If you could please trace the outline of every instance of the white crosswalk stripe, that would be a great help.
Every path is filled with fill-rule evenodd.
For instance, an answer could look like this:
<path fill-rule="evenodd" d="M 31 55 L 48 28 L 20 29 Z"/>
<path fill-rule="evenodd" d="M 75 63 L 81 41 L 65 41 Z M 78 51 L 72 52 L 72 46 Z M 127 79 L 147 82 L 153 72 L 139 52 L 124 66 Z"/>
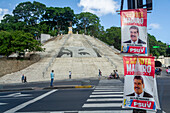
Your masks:
<path fill-rule="evenodd" d="M 124 92 L 94 92 L 91 94 L 114 94 L 121 93 L 122 94 Z"/>
<path fill-rule="evenodd" d="M 83 107 L 121 107 L 122 104 L 120 103 L 101 103 L 97 104 L 91 103 L 93 104 L 84 104 Z"/>
<path fill-rule="evenodd" d="M 94 91 L 110 91 L 108 89 L 96 89 Z M 114 89 L 110 90 L 111 91 L 116 91 L 114 92 L 119 91 L 120 91 L 120 89 Z"/>
<path fill-rule="evenodd" d="M 90 97 L 123 97 L 123 95 L 90 95 Z"/>
<path fill-rule="evenodd" d="M 121 98 L 109 98 L 105 99 L 101 98 L 103 99 L 88 99 L 87 102 L 93 101 L 97 101 L 95 102 L 99 101 L 102 102 L 100 101 L 105 101 L 103 102 L 108 101 L 123 101 L 123 99 Z"/>
<path fill-rule="evenodd" d="M 2 105 L 6 105 L 8 103 L 0 103 L 0 107 Z"/>

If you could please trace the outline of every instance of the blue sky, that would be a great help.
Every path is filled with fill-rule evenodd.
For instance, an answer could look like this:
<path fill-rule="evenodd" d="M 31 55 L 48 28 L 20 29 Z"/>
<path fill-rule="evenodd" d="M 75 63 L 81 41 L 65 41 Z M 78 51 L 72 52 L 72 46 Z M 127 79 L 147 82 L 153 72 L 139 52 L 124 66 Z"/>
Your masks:
<path fill-rule="evenodd" d="M 111 27 L 114 26 L 120 27 L 120 15 L 118 15 L 115 11 L 120 9 L 120 1 L 122 0 L 36 0 L 36 1 L 40 2 L 44 4 L 48 7 L 52 6 L 53 7 L 70 7 L 74 10 L 75 14 L 77 14 L 83 12 L 83 11 L 86 12 L 86 11 L 94 13 L 100 17 L 101 25 L 106 29 Z M 170 0 L 152 0 L 153 2 L 153 9 L 151 12 L 153 13 L 148 13 L 148 31 L 150 34 L 155 36 L 157 40 L 160 40 L 165 43 L 169 43 L 170 45 L 170 31 L 169 27 L 170 23 Z M 0 19 L 2 19 L 3 15 L 6 14 L 12 14 L 12 11 L 18 3 L 29 1 L 27 0 L 0 0 Z M 125 1 L 124 5 L 124 9 L 127 9 L 126 0 L 123 1 Z M 35 0 L 33 0 L 28 0 L 32 2 Z M 146 0 L 142 0 L 144 1 Z"/>

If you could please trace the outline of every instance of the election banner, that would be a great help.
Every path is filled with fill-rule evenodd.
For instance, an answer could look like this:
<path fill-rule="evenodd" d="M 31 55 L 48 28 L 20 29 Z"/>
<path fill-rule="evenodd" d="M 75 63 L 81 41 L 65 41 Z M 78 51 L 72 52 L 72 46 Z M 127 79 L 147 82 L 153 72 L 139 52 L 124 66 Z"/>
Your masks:
<path fill-rule="evenodd" d="M 125 56 L 123 57 L 124 69 L 124 95 L 122 108 L 133 108 L 149 110 L 153 110 L 160 109 L 157 92 L 156 82 L 155 75 L 155 66 L 154 57 L 142 56 Z"/>
<path fill-rule="evenodd" d="M 144 54 L 147 54 L 147 9 L 131 9 L 129 10 L 122 10 L 120 11 L 121 19 L 121 52 L 124 53 Z"/>

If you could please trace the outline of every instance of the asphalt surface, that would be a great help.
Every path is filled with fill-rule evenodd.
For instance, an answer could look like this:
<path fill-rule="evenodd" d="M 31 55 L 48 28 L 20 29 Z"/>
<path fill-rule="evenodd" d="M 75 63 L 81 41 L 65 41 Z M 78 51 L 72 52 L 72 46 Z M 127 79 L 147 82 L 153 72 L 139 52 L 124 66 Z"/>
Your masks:
<path fill-rule="evenodd" d="M 28 106 L 23 109 L 22 109 L 17 112 L 28 112 L 35 111 L 33 112 L 38 111 L 64 111 L 62 110 L 67 111 L 77 111 L 81 110 L 84 103 L 87 99 L 90 94 L 91 94 L 92 90 L 93 89 L 76 89 L 76 90 L 71 89 L 67 90 L 69 89 L 65 90 L 59 90 L 53 93 L 48 97 L 44 98 L 39 101 L 32 104 L 33 105 Z"/>
<path fill-rule="evenodd" d="M 2 113 L 17 106 L 18 105 L 19 105 L 39 96 L 45 93 L 45 92 L 49 92 L 47 91 L 22 91 L 20 92 L 1 92 L 0 95 L 0 112 Z"/>

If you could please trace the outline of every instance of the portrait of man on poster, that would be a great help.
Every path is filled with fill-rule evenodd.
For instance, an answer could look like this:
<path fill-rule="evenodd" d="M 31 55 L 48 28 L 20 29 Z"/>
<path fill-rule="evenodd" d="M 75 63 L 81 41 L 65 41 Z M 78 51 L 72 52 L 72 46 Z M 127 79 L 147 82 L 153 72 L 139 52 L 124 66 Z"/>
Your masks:
<path fill-rule="evenodd" d="M 144 97 L 152 98 L 154 97 L 150 94 L 144 91 L 145 86 L 144 81 L 142 77 L 143 76 L 134 76 L 133 83 L 134 81 L 134 92 L 130 94 L 126 95 L 127 96 L 133 96 L 141 98 Z"/>
<path fill-rule="evenodd" d="M 135 44 L 146 44 L 146 42 L 142 41 L 139 37 L 139 28 L 136 26 L 131 26 L 129 29 L 130 33 L 130 37 L 131 39 L 127 41 L 122 42 L 124 43 Z"/>

